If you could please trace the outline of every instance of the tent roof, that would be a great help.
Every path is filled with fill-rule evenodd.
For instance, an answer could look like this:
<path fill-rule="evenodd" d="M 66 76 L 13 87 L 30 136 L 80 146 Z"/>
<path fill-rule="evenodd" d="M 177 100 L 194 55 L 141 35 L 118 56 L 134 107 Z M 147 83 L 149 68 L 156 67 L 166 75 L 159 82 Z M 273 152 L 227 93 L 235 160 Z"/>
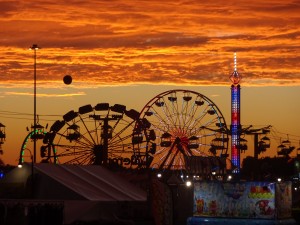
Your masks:
<path fill-rule="evenodd" d="M 107 169 L 101 166 L 95 165 L 60 165 L 40 163 L 34 165 L 35 172 L 44 174 L 53 179 L 84 198 L 88 200 L 95 201 L 147 201 L 147 196 L 146 192 L 118 175 Z"/>
<path fill-rule="evenodd" d="M 40 163 L 42 164 L 35 164 L 35 169 L 40 172 L 48 176 L 89 200 L 98 201 L 146 201 L 146 192 L 135 186 L 116 174 L 101 166 L 91 165 L 81 166 L 83 165 L 60 165 L 46 164 Z"/>

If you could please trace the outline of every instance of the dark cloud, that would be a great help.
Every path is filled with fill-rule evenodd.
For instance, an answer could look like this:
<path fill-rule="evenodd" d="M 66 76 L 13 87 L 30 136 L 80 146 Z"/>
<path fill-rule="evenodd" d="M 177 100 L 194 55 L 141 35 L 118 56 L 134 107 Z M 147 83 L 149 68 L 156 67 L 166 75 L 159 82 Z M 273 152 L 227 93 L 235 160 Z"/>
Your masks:
<path fill-rule="evenodd" d="M 15 12 L 16 12 L 17 8 L 18 10 L 19 1 L 1 1 L 0 4 L 0 11 L 1 17 L 6 18 L 4 17 L 8 17 L 11 14 Z"/>

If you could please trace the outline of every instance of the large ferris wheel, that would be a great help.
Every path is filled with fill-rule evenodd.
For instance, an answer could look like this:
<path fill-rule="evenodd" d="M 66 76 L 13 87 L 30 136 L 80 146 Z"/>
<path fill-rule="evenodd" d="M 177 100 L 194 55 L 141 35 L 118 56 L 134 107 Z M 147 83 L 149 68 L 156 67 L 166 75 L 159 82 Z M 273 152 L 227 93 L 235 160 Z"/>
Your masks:
<path fill-rule="evenodd" d="M 197 92 L 185 90 L 171 90 L 162 93 L 153 98 L 145 105 L 140 114 L 140 121 L 147 121 L 146 126 L 139 124 L 137 125 L 147 130 L 150 137 L 146 143 L 149 147 L 141 148 L 137 148 L 141 151 L 145 149 L 150 149 L 150 153 L 153 157 L 150 167 L 160 169 L 167 169 L 178 170 L 187 168 L 186 162 L 188 157 L 194 156 L 205 157 L 209 156 L 220 157 L 226 157 L 228 148 L 228 138 L 226 133 L 222 132 L 222 127 L 226 127 L 225 120 L 221 112 L 215 104 L 207 97 Z"/>
<path fill-rule="evenodd" d="M 127 110 L 126 106 L 118 104 L 100 103 L 94 106 L 90 105 L 81 106 L 77 111 L 72 110 L 65 114 L 62 119 L 54 122 L 49 131 L 44 133 L 43 143 L 41 147 L 41 161 L 51 163 L 87 165 L 91 164 L 132 168 L 148 168 L 178 170 L 187 169 L 187 157 L 228 157 L 228 135 L 221 129 L 227 125 L 221 112 L 215 104 L 207 97 L 194 91 L 184 90 L 170 90 L 157 95 L 146 104 L 140 112 L 133 109 Z M 21 146 L 20 161 L 24 151 L 25 147 Z M 26 145 L 29 135 L 22 144 Z"/>

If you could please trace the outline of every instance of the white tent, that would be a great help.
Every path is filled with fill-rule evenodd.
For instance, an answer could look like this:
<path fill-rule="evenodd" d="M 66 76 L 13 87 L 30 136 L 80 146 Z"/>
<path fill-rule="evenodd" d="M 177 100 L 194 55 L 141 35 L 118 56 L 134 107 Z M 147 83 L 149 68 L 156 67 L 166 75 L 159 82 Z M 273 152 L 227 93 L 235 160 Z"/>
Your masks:
<path fill-rule="evenodd" d="M 64 220 L 65 224 L 69 224 L 77 220 L 112 220 L 119 213 L 120 207 L 126 205 L 128 211 L 130 207 L 138 205 L 146 205 L 147 197 L 147 193 L 143 190 L 119 175 L 101 166 L 93 165 L 79 166 L 81 165 L 60 165 L 41 163 L 34 164 L 34 168 L 30 163 L 24 163 L 23 167 L 12 170 L 3 181 L 9 183 L 23 183 L 17 186 L 29 187 L 33 182 L 34 186 L 34 201 L 64 201 Z M 33 181 L 27 178 L 34 172 Z"/>
<path fill-rule="evenodd" d="M 133 184 L 130 183 L 122 177 L 101 166 L 93 165 L 80 166 L 78 165 L 64 165 L 42 164 L 43 163 L 34 165 L 35 173 L 41 174 L 37 176 L 38 182 L 38 189 L 39 193 L 37 193 L 39 198 L 49 198 L 49 193 L 51 192 L 51 198 L 54 198 L 56 194 L 59 194 L 58 187 L 56 191 L 52 189 L 55 188 L 55 184 L 66 188 L 70 191 L 80 196 L 78 199 L 84 199 L 92 201 L 146 201 L 147 197 L 146 192 Z M 57 198 L 63 198 L 66 200 L 68 196 L 63 193 L 63 196 L 57 196 Z M 50 182 L 51 179 L 57 182 Z M 74 199 L 73 195 L 70 199 Z M 53 187 L 49 184 L 52 183 Z"/>

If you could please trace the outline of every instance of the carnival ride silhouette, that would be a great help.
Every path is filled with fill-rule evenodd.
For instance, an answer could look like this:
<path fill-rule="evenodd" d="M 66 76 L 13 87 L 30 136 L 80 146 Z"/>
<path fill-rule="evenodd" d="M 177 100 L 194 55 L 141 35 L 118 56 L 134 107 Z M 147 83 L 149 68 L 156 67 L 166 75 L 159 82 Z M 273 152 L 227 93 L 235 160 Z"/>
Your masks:
<path fill-rule="evenodd" d="M 19 159 L 20 163 L 24 162 L 24 152 L 28 145 L 28 141 L 35 138 L 42 142 L 40 149 L 40 162 L 59 164 L 98 165 L 112 165 L 129 168 L 152 168 L 160 170 L 185 170 L 189 167 L 187 157 L 201 157 L 224 158 L 228 157 L 228 133 L 219 128 L 226 127 L 225 119 L 217 106 L 207 97 L 194 91 L 177 89 L 166 91 L 152 98 L 143 108 L 140 112 L 133 109 L 128 110 L 125 105 L 118 104 L 100 103 L 94 106 L 90 105 L 81 106 L 77 111 L 72 110 L 66 113 L 61 120 L 55 121 L 50 127 L 49 131 L 44 131 L 44 127 L 40 125 L 28 134 L 22 144 Z"/>

